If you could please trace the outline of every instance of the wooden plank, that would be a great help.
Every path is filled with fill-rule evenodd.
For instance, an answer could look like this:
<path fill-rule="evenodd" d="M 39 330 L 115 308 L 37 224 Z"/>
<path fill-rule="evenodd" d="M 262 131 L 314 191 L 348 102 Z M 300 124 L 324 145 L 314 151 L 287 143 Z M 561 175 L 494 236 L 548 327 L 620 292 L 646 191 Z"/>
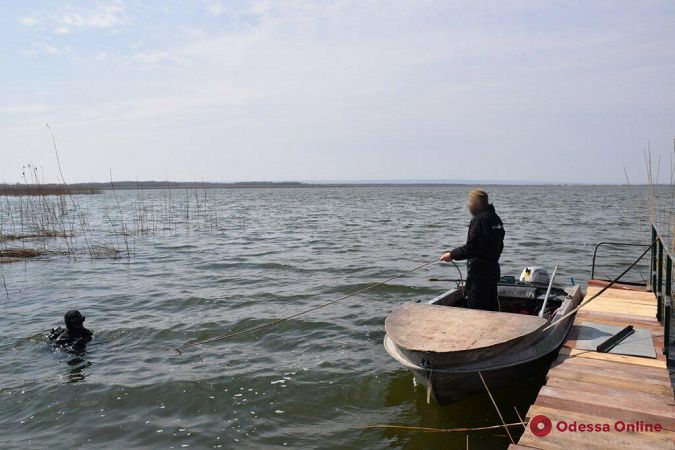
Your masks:
<path fill-rule="evenodd" d="M 582 310 L 610 313 L 628 314 L 632 315 L 641 316 L 648 318 L 656 314 L 656 308 L 649 306 L 623 304 L 612 304 L 610 305 L 602 303 L 592 303 L 589 304 L 582 307 Z"/>
<path fill-rule="evenodd" d="M 620 321 L 627 324 L 640 325 L 654 325 L 658 324 L 654 312 L 654 317 L 637 315 L 633 314 L 614 312 L 590 310 L 591 309 L 581 309 L 577 314 L 577 320 L 588 320 L 592 321 L 596 318 L 603 319 L 607 318 L 611 320 Z"/>
<path fill-rule="evenodd" d="M 640 377 L 641 376 L 652 379 L 659 379 L 670 382 L 668 372 L 659 367 L 652 367 L 629 364 L 618 362 L 594 359 L 586 358 L 571 358 L 566 355 L 562 354 L 553 362 L 553 367 L 563 366 L 568 367 L 588 367 L 597 370 L 613 370 Z"/>
<path fill-rule="evenodd" d="M 619 298 L 631 299 L 647 301 L 656 301 L 655 294 L 651 292 L 637 291 L 630 291 L 626 290 L 614 289 L 611 288 L 602 293 L 600 297 Z M 585 297 L 589 298 L 597 294 L 601 289 L 601 288 L 590 286 L 587 289 Z"/>
<path fill-rule="evenodd" d="M 617 369 L 613 367 L 592 366 L 556 363 L 549 370 L 548 377 L 555 376 L 562 372 L 568 373 L 571 375 L 560 375 L 565 377 L 574 376 L 593 376 L 611 378 L 633 383 L 643 383 L 661 386 L 670 387 L 671 385 L 670 381 L 666 374 L 660 369 L 657 373 L 645 371 L 645 368 L 640 367 L 638 371 L 627 371 L 622 368 Z"/>
<path fill-rule="evenodd" d="M 644 310 L 656 310 L 656 305 L 652 304 L 647 304 L 628 300 L 618 299 L 606 299 L 601 297 L 590 302 L 582 306 L 582 309 L 586 309 L 595 307 L 608 308 L 612 308 L 617 310 L 621 310 L 623 308 L 632 308 Z"/>
<path fill-rule="evenodd" d="M 613 300 L 609 301 L 594 300 L 582 306 L 582 309 L 591 309 L 596 308 L 600 310 L 609 310 L 619 312 L 626 310 L 627 313 L 632 310 L 641 311 L 648 311 L 646 312 L 656 311 L 656 305 L 648 305 L 634 302 Z"/>
<path fill-rule="evenodd" d="M 606 361 L 623 362 L 627 364 L 632 364 L 642 366 L 666 368 L 666 362 L 662 360 L 656 359 L 638 357 L 634 356 L 618 355 L 607 353 L 599 353 L 591 351 L 572 348 L 566 346 L 566 344 L 561 349 L 559 354 L 565 355 L 571 358 L 578 358 L 576 357 L 595 359 Z"/>
<path fill-rule="evenodd" d="M 586 295 L 585 300 L 589 300 L 592 298 L 594 299 L 587 304 L 599 303 L 616 304 L 632 304 L 655 307 L 657 306 L 657 301 L 655 297 L 647 298 L 632 298 L 625 296 L 620 296 L 604 294 L 598 297 L 595 297 L 591 295 Z"/>
<path fill-rule="evenodd" d="M 620 283 L 616 282 L 618 283 L 614 283 L 610 289 L 615 290 L 625 290 L 641 292 L 651 292 L 646 286 L 639 286 L 628 284 Z M 609 281 L 593 279 L 588 280 L 588 287 L 595 287 L 602 288 L 608 285 Z"/>
<path fill-rule="evenodd" d="M 656 308 L 657 306 L 656 302 L 654 301 L 634 300 L 622 298 L 609 298 L 601 296 L 586 304 L 588 305 L 601 304 L 609 306 L 610 305 L 627 305 L 638 306 L 648 308 Z"/>
<path fill-rule="evenodd" d="M 570 383 L 576 382 L 581 383 L 592 384 L 604 387 L 606 386 L 614 388 L 647 393 L 660 396 L 666 399 L 672 395 L 672 387 L 668 384 L 657 382 L 649 382 L 646 380 L 629 380 L 624 378 L 599 375 L 564 369 L 553 369 L 549 371 L 547 382 L 547 386 L 571 388 Z"/>
<path fill-rule="evenodd" d="M 623 304 L 636 305 L 648 307 L 656 307 L 657 305 L 656 299 L 647 300 L 641 299 L 631 299 L 623 297 L 618 297 L 604 296 L 605 295 L 598 297 L 587 304 L 591 305 L 595 303 L 614 304 L 618 305 Z"/>
<path fill-rule="evenodd" d="M 656 309 L 656 302 L 646 302 L 642 300 L 631 300 L 620 298 L 614 298 L 600 297 L 588 303 L 588 305 L 623 306 L 639 306 L 643 308 L 649 308 Z"/>
<path fill-rule="evenodd" d="M 537 405 L 578 413 L 584 413 L 607 418 L 632 422 L 641 421 L 661 424 L 664 429 L 675 430 L 675 409 L 672 404 L 666 404 L 662 398 L 655 398 L 649 394 L 621 392 L 610 396 L 605 393 L 593 392 L 597 385 L 593 385 L 591 389 L 584 389 L 580 382 L 574 389 L 567 389 L 550 386 L 543 386 L 535 403 Z"/>
<path fill-rule="evenodd" d="M 643 432 L 639 433 L 619 432 L 613 429 L 614 422 L 601 417 L 580 413 L 574 413 L 534 405 L 528 412 L 529 418 L 539 415 L 545 415 L 552 421 L 553 425 L 551 433 L 544 437 L 534 436 L 529 429 L 522 436 L 519 443 L 523 445 L 535 446 L 542 449 L 557 449 L 561 450 L 590 449 L 661 449 L 672 448 L 672 444 L 675 433 L 665 430 L 658 432 Z M 607 432 L 560 432 L 556 425 L 563 421 L 568 424 L 576 422 L 578 424 L 608 424 L 611 431 Z"/>
<path fill-rule="evenodd" d="M 565 379 L 558 378 L 548 381 L 545 387 L 554 387 L 562 389 L 567 389 L 582 394 L 590 393 L 604 397 L 606 402 L 608 398 L 614 398 L 619 396 L 628 399 L 640 398 L 638 410 L 649 405 L 659 408 L 662 406 L 675 406 L 675 402 L 672 397 L 672 394 L 665 396 L 659 394 L 647 393 L 631 389 L 618 388 L 613 386 L 605 385 L 598 385 L 578 380 L 575 382 Z M 675 411 L 669 408 L 663 410 L 668 411 L 675 420 Z"/>

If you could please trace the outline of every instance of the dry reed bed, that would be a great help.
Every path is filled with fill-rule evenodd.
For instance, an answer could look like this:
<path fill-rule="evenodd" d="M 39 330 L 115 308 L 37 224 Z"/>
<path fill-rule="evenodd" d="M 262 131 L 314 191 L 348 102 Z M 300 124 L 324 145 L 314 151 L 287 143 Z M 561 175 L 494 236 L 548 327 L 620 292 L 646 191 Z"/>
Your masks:
<path fill-rule="evenodd" d="M 20 183 L 18 184 L 0 184 L 0 196 L 65 196 L 70 194 L 87 195 L 101 194 L 103 191 L 95 188 L 81 187 L 66 186 L 55 184 L 26 184 Z"/>
<path fill-rule="evenodd" d="M 135 240 L 138 235 L 166 234 L 173 235 L 194 231 L 219 229 L 225 220 L 221 217 L 215 191 L 208 188 L 125 191 L 124 201 L 120 201 L 117 192 L 113 189 L 91 201 L 101 202 L 100 207 L 83 207 L 77 193 L 70 192 L 64 184 L 64 195 L 26 195 L 0 196 L 0 262 L 15 262 L 27 258 L 58 255 L 72 258 L 87 257 L 92 259 L 107 258 L 131 258 L 135 252 Z"/>

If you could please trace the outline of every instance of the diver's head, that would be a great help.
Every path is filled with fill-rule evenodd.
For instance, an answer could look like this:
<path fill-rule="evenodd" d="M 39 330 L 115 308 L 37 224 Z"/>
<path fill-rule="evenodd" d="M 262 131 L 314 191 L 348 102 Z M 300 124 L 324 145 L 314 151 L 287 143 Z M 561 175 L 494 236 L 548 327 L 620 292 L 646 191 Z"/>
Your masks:
<path fill-rule="evenodd" d="M 471 214 L 475 216 L 482 211 L 488 208 L 489 200 L 488 195 L 484 190 L 475 189 L 470 191 L 468 197 L 467 206 Z"/>
<path fill-rule="evenodd" d="M 67 330 L 80 330 L 83 328 L 83 324 L 85 320 L 85 316 L 84 316 L 77 310 L 70 310 L 65 313 L 64 318 Z"/>

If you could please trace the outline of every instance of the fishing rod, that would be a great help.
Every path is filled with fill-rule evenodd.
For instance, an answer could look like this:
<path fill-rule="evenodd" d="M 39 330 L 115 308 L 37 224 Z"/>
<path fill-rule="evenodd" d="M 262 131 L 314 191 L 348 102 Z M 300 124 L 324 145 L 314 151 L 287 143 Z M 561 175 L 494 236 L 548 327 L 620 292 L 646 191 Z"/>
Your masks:
<path fill-rule="evenodd" d="M 294 318 L 329 306 L 343 300 L 367 291 L 385 284 L 390 281 L 399 278 L 428 266 L 439 261 L 440 257 L 435 259 L 376 283 L 343 296 L 339 298 L 293 314 L 280 318 L 264 324 L 219 336 L 195 342 L 178 347 L 174 349 L 178 354 L 182 354 L 182 350 L 195 346 L 202 345 L 227 339 L 240 335 L 249 333 L 276 325 Z"/>

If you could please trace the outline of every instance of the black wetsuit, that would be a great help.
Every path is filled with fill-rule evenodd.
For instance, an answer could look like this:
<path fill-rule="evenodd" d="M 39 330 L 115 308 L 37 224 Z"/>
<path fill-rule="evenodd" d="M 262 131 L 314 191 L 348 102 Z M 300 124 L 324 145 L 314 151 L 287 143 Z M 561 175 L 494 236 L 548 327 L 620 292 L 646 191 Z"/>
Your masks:
<path fill-rule="evenodd" d="M 93 333 L 88 329 L 83 327 L 77 328 L 72 327 L 68 328 L 57 327 L 57 328 L 52 329 L 50 334 L 49 339 L 54 345 L 70 350 L 81 351 L 85 349 L 86 343 L 92 340 Z"/>
<path fill-rule="evenodd" d="M 470 222 L 467 240 L 465 245 L 452 250 L 452 259 L 457 260 L 468 260 L 468 270 L 466 286 L 466 294 L 469 309 L 498 310 L 497 285 L 500 278 L 500 272 L 499 259 L 503 249 L 503 241 L 505 233 L 502 221 L 496 213 L 493 206 L 489 205 L 486 209 L 477 214 Z"/>

